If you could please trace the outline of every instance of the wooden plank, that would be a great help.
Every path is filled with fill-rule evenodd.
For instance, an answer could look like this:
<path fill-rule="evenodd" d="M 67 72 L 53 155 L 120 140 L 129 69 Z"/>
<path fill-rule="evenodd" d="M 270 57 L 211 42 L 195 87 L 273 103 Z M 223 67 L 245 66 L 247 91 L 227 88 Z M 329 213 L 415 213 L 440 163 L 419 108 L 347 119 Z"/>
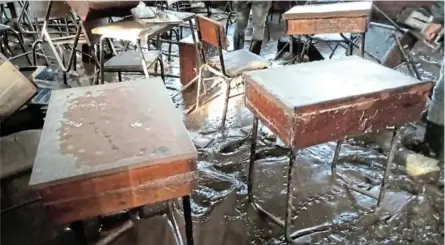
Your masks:
<path fill-rule="evenodd" d="M 328 18 L 351 17 L 358 17 L 369 16 L 372 6 L 372 1 L 363 1 L 361 2 L 349 2 L 326 4 L 317 4 L 299 5 L 292 8 L 283 14 L 283 19 L 287 20 L 319 18 Z"/>
<path fill-rule="evenodd" d="M 368 17 L 341 17 L 337 18 L 321 18 L 303 19 L 287 20 L 287 35 L 304 35 L 315 34 L 338 33 L 363 33 L 367 32 L 368 26 Z"/>
<path fill-rule="evenodd" d="M 246 104 L 264 122 L 268 125 L 273 125 L 269 128 L 280 137 L 289 135 L 293 142 L 289 143 L 287 138 L 281 138 L 289 145 L 296 148 L 301 148 L 353 135 L 373 132 L 386 127 L 398 125 L 418 120 L 425 104 L 429 92 L 432 86 L 432 82 L 423 82 L 372 62 L 356 57 L 347 57 L 340 59 L 307 63 L 245 73 L 246 89 Z M 278 110 L 294 112 L 282 114 L 287 120 L 277 114 Z M 291 127 L 285 123 L 289 121 L 293 122 Z M 254 93 L 263 95 L 262 99 Z"/>
<path fill-rule="evenodd" d="M 190 159 L 196 159 L 197 152 L 180 117 L 179 112 L 173 104 L 161 79 L 156 78 L 135 81 L 53 91 L 41 137 L 29 186 L 39 189 L 56 184 L 62 184 L 84 179 L 116 173 L 123 171 L 162 164 L 177 160 Z"/>
<path fill-rule="evenodd" d="M 199 61 L 199 57 L 196 57 L 195 47 L 192 36 L 190 36 L 179 41 L 179 54 L 180 76 L 180 80 L 183 85 L 185 85 L 191 81 L 195 77 L 198 75 L 197 70 Z M 196 85 L 191 85 L 194 86 Z"/>
<path fill-rule="evenodd" d="M 14 65 L 7 60 L 7 58 L 0 53 L 0 74 L 2 75 L 2 79 L 0 79 L 0 122 L 4 121 L 4 120 L 21 107 L 34 96 L 37 92 L 37 88 L 34 83 L 33 83 L 22 74 L 19 71 Z"/>

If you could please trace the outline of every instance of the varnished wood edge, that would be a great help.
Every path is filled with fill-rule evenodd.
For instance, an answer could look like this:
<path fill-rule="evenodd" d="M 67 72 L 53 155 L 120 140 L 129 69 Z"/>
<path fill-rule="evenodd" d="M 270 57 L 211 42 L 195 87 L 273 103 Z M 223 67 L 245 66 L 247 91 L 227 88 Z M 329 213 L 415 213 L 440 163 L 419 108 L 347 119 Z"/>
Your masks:
<path fill-rule="evenodd" d="M 76 181 L 80 181 L 88 178 L 92 178 L 103 177 L 109 175 L 113 175 L 117 173 L 115 171 L 121 172 L 124 171 L 129 171 L 153 166 L 158 165 L 167 164 L 174 161 L 184 160 L 185 161 L 196 162 L 197 156 L 197 150 L 193 154 L 189 154 L 177 156 L 170 158 L 158 159 L 154 161 L 151 161 L 149 166 L 146 162 L 134 165 L 131 168 L 127 167 L 112 169 L 95 173 L 91 173 L 88 177 L 82 176 L 76 176 L 60 180 L 56 180 L 48 182 L 43 183 L 33 184 L 29 183 L 30 189 L 34 190 L 38 190 L 49 187 L 54 185 L 58 185 L 65 184 Z"/>

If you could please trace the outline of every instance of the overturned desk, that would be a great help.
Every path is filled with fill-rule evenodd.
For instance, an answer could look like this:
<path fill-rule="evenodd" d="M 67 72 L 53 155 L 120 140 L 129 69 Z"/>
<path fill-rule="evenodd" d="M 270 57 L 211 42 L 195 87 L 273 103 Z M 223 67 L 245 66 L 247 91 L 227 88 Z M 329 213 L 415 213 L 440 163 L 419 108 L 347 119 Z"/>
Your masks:
<path fill-rule="evenodd" d="M 49 106 L 30 181 L 30 186 L 39 191 L 48 212 L 54 222 L 60 224 L 65 224 L 158 202 L 182 197 L 185 217 L 187 244 L 193 244 L 192 223 L 189 197 L 197 182 L 196 158 L 197 153 L 177 110 L 174 106 L 160 78 L 61 90 L 54 91 Z"/>
<path fill-rule="evenodd" d="M 334 154 L 334 159 L 331 167 L 333 178 L 336 173 L 336 161 L 343 138 L 368 133 L 372 133 L 392 126 L 396 127 L 411 122 L 419 120 L 429 92 L 432 86 L 432 82 L 423 82 L 398 72 L 355 56 L 350 56 L 340 59 L 328 60 L 274 68 L 244 73 L 245 81 L 246 105 L 254 115 L 250 161 L 249 165 L 248 184 L 249 200 L 257 210 L 264 214 L 276 224 L 285 228 L 285 237 L 288 242 L 304 233 L 298 231 L 292 234 L 290 230 L 293 206 L 292 201 L 293 190 L 294 162 L 297 155 L 295 150 L 330 141 L 338 140 L 338 144 Z M 287 204 L 285 222 L 279 219 L 255 203 L 252 191 L 256 143 L 259 120 L 281 139 L 290 148 L 287 184 Z M 369 193 L 356 187 L 348 186 L 348 188 L 376 199 L 378 207 L 385 194 L 385 189 L 396 147 L 397 129 L 395 129 L 393 138 L 378 196 Z"/>

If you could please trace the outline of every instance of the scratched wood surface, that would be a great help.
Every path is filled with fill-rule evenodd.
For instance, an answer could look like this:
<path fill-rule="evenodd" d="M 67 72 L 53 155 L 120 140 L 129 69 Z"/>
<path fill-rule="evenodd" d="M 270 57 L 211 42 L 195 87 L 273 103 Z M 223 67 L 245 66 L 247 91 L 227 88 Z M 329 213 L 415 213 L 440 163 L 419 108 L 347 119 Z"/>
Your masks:
<path fill-rule="evenodd" d="M 361 2 L 350 2 L 327 4 L 312 4 L 295 6 L 283 14 L 283 19 L 287 20 L 292 19 L 302 19 L 319 18 L 358 17 L 365 16 L 369 16 L 372 6 L 372 1 L 363 1 Z"/>
<path fill-rule="evenodd" d="M 103 175 L 185 159 L 196 159 L 197 153 L 177 110 L 173 104 L 160 78 L 110 84 L 53 91 L 40 141 L 30 181 L 30 187 L 39 188 Z"/>
<path fill-rule="evenodd" d="M 117 212 L 121 210 L 128 209 L 180 197 L 191 194 L 197 183 L 198 174 L 196 170 L 196 159 L 178 160 L 136 169 L 123 171 L 117 173 L 85 179 L 64 184 L 50 186 L 40 189 L 39 192 L 43 200 L 44 205 L 53 221 L 58 224 L 62 224 Z"/>
<path fill-rule="evenodd" d="M 303 19 L 287 20 L 287 35 L 306 35 L 315 34 L 338 33 L 366 33 L 368 28 L 368 17 L 363 16 L 361 17 L 347 17 L 315 18 Z"/>
<path fill-rule="evenodd" d="M 287 144 L 297 148 L 301 148 L 349 136 L 377 131 L 388 126 L 400 125 L 409 122 L 418 120 L 425 104 L 432 82 L 423 82 L 393 70 L 355 56 L 338 59 L 321 61 L 255 71 L 244 73 L 246 88 L 246 105 L 264 123 Z"/>

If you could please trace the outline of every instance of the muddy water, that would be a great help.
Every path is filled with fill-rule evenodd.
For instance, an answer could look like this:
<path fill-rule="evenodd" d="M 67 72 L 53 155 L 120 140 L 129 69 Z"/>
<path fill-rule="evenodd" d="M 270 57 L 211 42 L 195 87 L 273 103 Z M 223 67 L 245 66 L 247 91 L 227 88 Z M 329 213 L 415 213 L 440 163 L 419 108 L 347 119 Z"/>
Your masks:
<path fill-rule="evenodd" d="M 386 157 L 381 152 L 378 146 L 357 140 L 348 140 L 344 145 L 340 154 L 337 180 L 332 179 L 330 165 L 336 143 L 330 142 L 300 150 L 295 165 L 292 226 L 293 231 L 323 224 L 331 224 L 328 229 L 297 238 L 296 244 L 443 244 L 444 229 L 443 225 L 444 209 L 443 191 L 437 183 L 419 184 L 397 169 L 393 169 L 387 193 L 380 209 L 375 213 L 368 211 L 375 206 L 375 201 L 353 192 L 349 192 L 342 186 L 345 182 L 377 193 L 381 181 Z M 198 167 L 199 173 L 199 184 L 192 194 L 192 205 L 195 242 L 200 245 L 284 244 L 283 230 L 261 217 L 247 201 L 247 174 L 252 116 L 244 106 L 242 96 L 230 100 L 227 129 L 224 135 L 214 130 L 219 126 L 223 105 L 222 98 L 217 98 L 198 110 L 184 117 L 185 123 L 199 151 Z M 266 127 L 261 126 L 253 178 L 255 201 L 283 220 L 286 200 L 287 149 L 275 146 L 275 138 Z M 37 204 L 2 216 L 2 244 L 76 244 L 72 232 L 54 226 L 48 219 L 41 204 Z M 116 241 L 115 245 L 138 244 L 176 244 L 170 225 L 165 216 L 138 220 L 135 226 Z M 432 79 L 437 75 L 436 64 L 438 60 L 419 48 L 414 51 L 424 77 Z M 78 70 L 68 75 L 71 86 L 88 85 L 93 77 L 85 65 L 79 64 Z M 13 199 L 18 200 L 36 194 L 27 192 L 27 179 L 14 181 L 10 188 L 14 190 Z M 270 42 L 264 46 L 262 55 L 270 59 L 274 56 L 277 35 L 282 31 L 274 26 Z M 175 99 L 175 104 L 181 110 L 193 104 L 193 91 Z M 368 38 L 367 47 L 374 48 L 376 57 L 383 57 L 383 48 L 372 43 L 380 37 Z M 168 78 L 166 83 L 172 95 L 180 89 L 179 80 Z M 167 72 L 178 73 L 178 63 L 175 58 L 167 67 Z M 142 77 L 141 75 L 123 74 L 124 81 Z M 182 212 L 178 204 L 176 214 L 182 228 Z M 117 74 L 107 74 L 106 81 L 117 81 Z M 89 230 L 96 230 L 94 222 L 90 221 Z M 345 55 L 340 50 L 337 56 Z"/>

